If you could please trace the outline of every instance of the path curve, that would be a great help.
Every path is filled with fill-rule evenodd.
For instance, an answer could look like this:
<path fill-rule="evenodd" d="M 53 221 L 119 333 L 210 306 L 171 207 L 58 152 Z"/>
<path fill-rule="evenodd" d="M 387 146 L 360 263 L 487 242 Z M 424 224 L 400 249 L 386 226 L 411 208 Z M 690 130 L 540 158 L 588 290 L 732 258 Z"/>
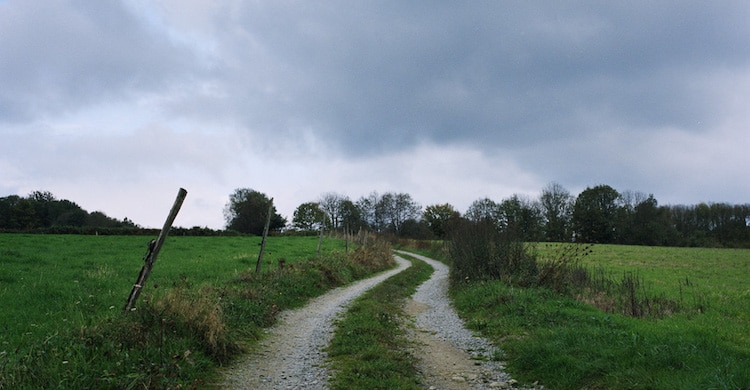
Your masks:
<path fill-rule="evenodd" d="M 222 387 L 230 389 L 326 389 L 329 376 L 325 361 L 327 356 L 323 351 L 333 337 L 333 323 L 338 314 L 342 312 L 351 301 L 379 283 L 409 267 L 411 263 L 394 255 L 398 264 L 397 268 L 380 273 L 370 278 L 358 281 L 350 285 L 337 288 L 313 300 L 302 308 L 281 312 L 278 323 L 267 331 L 267 335 L 253 351 L 227 371 Z"/>
<path fill-rule="evenodd" d="M 416 344 L 414 354 L 419 360 L 417 367 L 421 374 L 423 383 L 430 389 L 494 389 L 515 387 L 516 383 L 505 371 L 501 362 L 491 360 L 497 349 L 487 340 L 474 334 L 468 330 L 452 306 L 447 294 L 449 283 L 449 267 L 440 262 L 421 255 L 403 251 L 396 251 L 423 260 L 435 269 L 431 278 L 422 284 L 406 303 L 405 311 L 414 318 L 415 330 L 410 333 Z"/>

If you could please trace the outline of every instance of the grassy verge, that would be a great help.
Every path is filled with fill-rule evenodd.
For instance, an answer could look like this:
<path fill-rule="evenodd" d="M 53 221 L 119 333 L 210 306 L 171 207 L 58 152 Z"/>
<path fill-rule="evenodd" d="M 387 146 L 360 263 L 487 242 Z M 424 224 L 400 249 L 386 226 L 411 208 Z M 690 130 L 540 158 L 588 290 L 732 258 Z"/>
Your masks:
<path fill-rule="evenodd" d="M 405 337 L 399 320 L 403 315 L 402 307 L 405 299 L 412 295 L 418 286 L 432 274 L 433 269 L 423 261 L 411 258 L 412 266 L 375 287 L 356 300 L 346 314 L 337 324 L 337 330 L 328 350 L 335 376 L 331 384 L 331 389 L 420 389 L 413 360 L 406 350 L 410 341 Z"/>
<path fill-rule="evenodd" d="M 713 330 L 679 318 L 657 321 L 651 321 L 607 314 L 575 300 L 555 295 L 548 290 L 529 288 L 512 288 L 501 282 L 494 281 L 455 287 L 452 292 L 455 304 L 462 316 L 468 319 L 468 326 L 485 334 L 504 349 L 508 363 L 508 369 L 517 379 L 528 382 L 539 381 L 551 388 L 562 389 L 597 388 L 664 388 L 748 388 L 750 384 L 750 355 L 736 346 L 718 339 Z"/>
<path fill-rule="evenodd" d="M 469 327 L 480 331 L 504 349 L 510 372 L 519 380 L 528 382 L 539 381 L 550 388 L 561 389 L 595 388 L 630 389 L 714 388 L 737 389 L 750 388 L 750 342 L 750 296 L 747 289 L 749 282 L 750 251 L 730 249 L 658 248 L 607 245 L 594 247 L 594 252 L 585 258 L 584 265 L 600 267 L 614 276 L 636 272 L 652 292 L 676 301 L 685 301 L 687 308 L 697 307 L 701 310 L 685 310 L 657 317 L 635 318 L 614 313 L 608 313 L 573 298 L 558 294 L 549 289 L 536 287 L 518 288 L 496 280 L 490 280 L 453 284 L 451 293 L 455 306 Z M 543 257 L 545 248 L 540 248 Z"/>
<path fill-rule="evenodd" d="M 216 367 L 227 362 L 261 334 L 261 329 L 272 324 L 281 310 L 298 306 L 329 289 L 392 266 L 389 245 L 376 245 L 360 248 L 345 256 L 338 243 L 321 258 L 306 260 L 296 254 L 316 252 L 317 238 L 274 238 L 269 242 L 267 262 L 262 273 L 253 273 L 256 257 L 246 253 L 258 249 L 253 237 L 175 237 L 168 240 L 135 312 L 124 315 L 120 312 L 141 264 L 137 257 L 144 252 L 147 239 L 139 237 L 48 236 L 0 235 L 1 295 L 4 305 L 0 317 L 0 389 L 65 388 L 171 388 L 204 387 L 213 383 Z M 279 267 L 273 256 L 285 259 L 285 267 Z"/>

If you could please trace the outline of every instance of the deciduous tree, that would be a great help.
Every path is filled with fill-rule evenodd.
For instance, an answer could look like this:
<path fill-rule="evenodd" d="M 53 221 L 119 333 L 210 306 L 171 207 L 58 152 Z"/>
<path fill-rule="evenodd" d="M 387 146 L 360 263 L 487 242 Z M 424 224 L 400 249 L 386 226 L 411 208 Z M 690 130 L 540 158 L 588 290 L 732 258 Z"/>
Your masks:
<path fill-rule="evenodd" d="M 343 202 L 350 200 L 346 196 L 333 192 L 329 192 L 321 196 L 319 202 L 318 202 L 321 208 L 328 216 L 329 229 L 336 231 L 340 230 L 342 228 L 343 208 Z"/>
<path fill-rule="evenodd" d="M 423 220 L 424 220 L 429 228 L 436 237 L 441 239 L 446 237 L 447 233 L 450 229 L 451 225 L 460 218 L 460 213 L 451 205 L 447 203 L 427 206 L 422 215 Z"/>
<path fill-rule="evenodd" d="M 501 231 L 507 232 L 513 237 L 522 241 L 528 242 L 541 240 L 543 228 L 542 223 L 542 215 L 539 204 L 533 201 L 520 195 L 514 194 L 509 198 L 502 201 L 498 206 L 498 221 Z"/>
<path fill-rule="evenodd" d="M 545 221 L 545 225 L 544 234 L 547 241 L 563 242 L 570 241 L 571 237 L 571 225 L 574 200 L 572 196 L 562 185 L 553 182 L 547 185 L 542 191 L 540 198 L 540 203 L 543 217 Z"/>
<path fill-rule="evenodd" d="M 320 208 L 320 204 L 316 202 L 307 202 L 298 206 L 294 213 L 292 222 L 294 227 L 299 230 L 306 231 L 317 231 L 322 227 L 326 217 L 325 212 Z"/>
<path fill-rule="evenodd" d="M 579 194 L 575 203 L 573 213 L 573 223 L 577 235 L 577 239 L 583 242 L 602 243 L 613 243 L 616 237 L 616 233 L 615 229 L 618 206 L 618 201 L 620 194 L 613 188 L 607 185 L 599 185 L 592 188 L 587 188 Z"/>
<path fill-rule="evenodd" d="M 384 194 L 380 199 L 376 205 L 376 218 L 381 219 L 386 224 L 385 229 L 397 234 L 401 231 L 402 224 L 409 219 L 417 220 L 420 216 L 421 212 L 421 207 L 413 200 L 409 194 L 403 193 L 389 193 Z"/>
<path fill-rule="evenodd" d="M 230 200 L 225 207 L 224 214 L 228 229 L 235 230 L 244 233 L 258 235 L 262 235 L 265 226 L 267 215 L 271 201 L 266 195 L 257 191 L 247 188 L 236 189 L 230 196 Z M 273 231 L 277 231 L 283 228 L 286 224 L 286 220 L 276 212 L 275 206 L 273 206 L 269 230 Z"/>
<path fill-rule="evenodd" d="M 485 222 L 490 222 L 494 225 L 497 226 L 499 219 L 499 205 L 494 201 L 488 198 L 484 198 L 476 200 L 470 205 L 465 214 L 465 217 L 469 220 L 476 223 L 484 221 Z"/>

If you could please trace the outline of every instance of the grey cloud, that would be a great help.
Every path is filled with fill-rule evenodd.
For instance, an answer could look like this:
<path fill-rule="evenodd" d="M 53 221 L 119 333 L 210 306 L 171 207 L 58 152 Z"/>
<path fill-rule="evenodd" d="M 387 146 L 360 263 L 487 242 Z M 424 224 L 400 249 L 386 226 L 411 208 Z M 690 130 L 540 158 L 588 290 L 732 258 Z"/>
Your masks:
<path fill-rule="evenodd" d="M 155 30 L 118 2 L 61 1 L 41 2 L 14 1 L 0 4 L 0 69 L 0 104 L 3 121 L 23 121 L 69 111 L 115 99 L 126 99 L 143 92 L 164 90 L 171 82 L 190 76 L 195 59 L 189 50 L 179 46 L 163 34 Z"/>
<path fill-rule="evenodd" d="M 230 94 L 242 97 L 235 112 L 248 128 L 293 137 L 296 122 L 315 127 L 325 139 L 337 140 L 342 148 L 358 155 L 402 147 L 419 140 L 471 143 L 482 146 L 523 146 L 538 142 L 539 138 L 560 139 L 577 132 L 594 133 L 605 129 L 585 126 L 578 116 L 607 116 L 614 125 L 633 129 L 672 125 L 689 128 L 712 121 L 712 105 L 690 81 L 717 64 L 731 68 L 743 68 L 748 61 L 747 8 L 742 2 L 714 6 L 703 3 L 673 4 L 629 3 L 625 5 L 578 3 L 555 4 L 526 2 L 517 4 L 491 2 L 464 4 L 385 2 L 354 5 L 350 3 L 245 3 L 235 20 L 234 53 L 226 53 L 240 63 L 227 70 Z"/>

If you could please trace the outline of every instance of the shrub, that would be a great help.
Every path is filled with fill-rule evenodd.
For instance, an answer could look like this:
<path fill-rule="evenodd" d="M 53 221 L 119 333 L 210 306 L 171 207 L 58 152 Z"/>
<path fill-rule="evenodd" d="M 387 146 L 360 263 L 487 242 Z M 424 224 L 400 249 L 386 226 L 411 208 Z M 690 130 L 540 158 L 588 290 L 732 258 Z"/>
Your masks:
<path fill-rule="evenodd" d="M 457 224 L 451 235 L 448 252 L 450 260 L 453 266 L 451 270 L 451 280 L 454 282 L 493 279 L 503 280 L 515 284 L 526 286 L 533 285 L 538 273 L 536 255 L 522 242 L 514 237 L 512 233 L 498 231 L 493 223 L 487 222 L 471 222 L 466 221 Z"/>
<path fill-rule="evenodd" d="M 583 288 L 589 283 L 590 278 L 587 270 L 580 265 L 580 260 L 584 257 L 592 253 L 592 244 L 564 244 L 556 246 L 549 258 L 542 260 L 539 266 L 539 274 L 536 283 L 540 286 L 549 288 L 558 293 L 570 294 Z"/>

